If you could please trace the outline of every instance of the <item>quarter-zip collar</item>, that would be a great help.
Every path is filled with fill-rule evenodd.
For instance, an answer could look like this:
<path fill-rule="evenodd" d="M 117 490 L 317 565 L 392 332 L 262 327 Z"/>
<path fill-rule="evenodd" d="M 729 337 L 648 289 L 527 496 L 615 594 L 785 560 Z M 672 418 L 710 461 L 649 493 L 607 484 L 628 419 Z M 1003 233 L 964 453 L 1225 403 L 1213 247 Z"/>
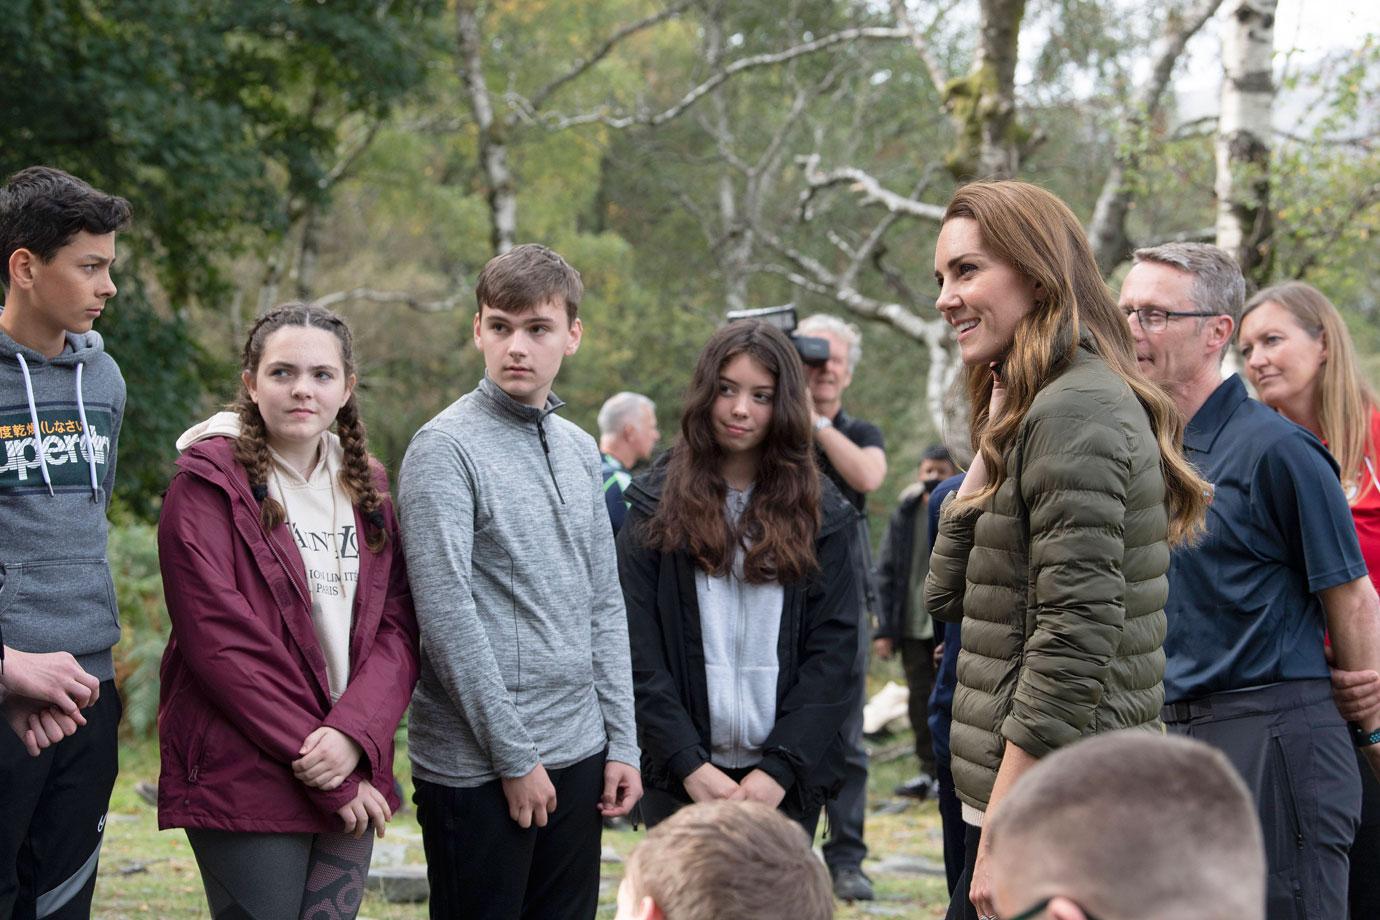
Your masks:
<path fill-rule="evenodd" d="M 482 403 L 496 416 L 524 427 L 529 424 L 535 426 L 551 480 L 561 504 L 566 504 L 551 459 L 551 454 L 544 423 L 546 417 L 566 405 L 553 393 L 548 393 L 545 404 L 541 409 L 515 400 L 485 374 L 477 389 Z"/>
<path fill-rule="evenodd" d="M 531 406 L 514 399 L 486 375 L 480 381 L 477 390 L 483 398 L 483 404 L 501 418 L 507 419 L 519 424 L 539 424 L 550 414 L 565 406 L 564 402 L 553 393 L 549 393 L 544 406 L 540 408 Z"/>

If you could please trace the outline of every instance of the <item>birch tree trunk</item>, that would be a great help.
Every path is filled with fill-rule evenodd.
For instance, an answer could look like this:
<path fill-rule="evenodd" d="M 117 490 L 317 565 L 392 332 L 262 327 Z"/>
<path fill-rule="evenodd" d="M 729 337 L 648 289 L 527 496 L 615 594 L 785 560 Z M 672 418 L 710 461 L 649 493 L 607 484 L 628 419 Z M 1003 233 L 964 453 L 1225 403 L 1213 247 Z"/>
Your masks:
<path fill-rule="evenodd" d="M 1131 99 L 1119 133 L 1118 144 L 1111 169 L 1097 200 L 1088 234 L 1101 271 L 1108 275 L 1130 255 L 1133 246 L 1126 227 L 1127 218 L 1134 203 L 1133 180 L 1140 168 L 1144 149 L 1141 136 L 1148 131 L 1160 109 L 1174 69 L 1188 41 L 1220 7 L 1224 0 L 1197 0 L 1183 12 L 1172 10 L 1166 15 L 1165 25 L 1153 48 L 1151 75 Z"/>
<path fill-rule="evenodd" d="M 982 0 L 979 44 L 972 69 L 966 76 L 949 81 L 942 89 L 947 110 L 956 132 L 955 146 L 946 158 L 946 165 L 955 178 L 961 181 L 974 178 L 1012 178 L 1018 170 L 1024 137 L 1016 121 L 1014 78 L 1017 61 L 1019 34 L 1025 10 L 1025 0 Z"/>
<path fill-rule="evenodd" d="M 1215 145 L 1217 213 L 1216 244 L 1235 255 L 1245 275 L 1259 283 L 1268 273 L 1270 239 L 1273 227 L 1270 203 L 1270 150 L 1269 145 L 1274 88 L 1272 72 L 1274 22 L 1277 0 L 1229 0 L 1229 17 L 1223 40 L 1224 74 L 1219 122 Z"/>
<path fill-rule="evenodd" d="M 461 77 L 466 89 L 477 132 L 480 165 L 485 178 L 491 225 L 491 247 L 495 254 L 506 252 L 515 246 L 517 219 L 517 201 L 514 177 L 509 167 L 505 124 L 495 118 L 494 108 L 483 70 L 482 40 L 476 0 L 461 0 L 457 4 L 457 60 Z"/>

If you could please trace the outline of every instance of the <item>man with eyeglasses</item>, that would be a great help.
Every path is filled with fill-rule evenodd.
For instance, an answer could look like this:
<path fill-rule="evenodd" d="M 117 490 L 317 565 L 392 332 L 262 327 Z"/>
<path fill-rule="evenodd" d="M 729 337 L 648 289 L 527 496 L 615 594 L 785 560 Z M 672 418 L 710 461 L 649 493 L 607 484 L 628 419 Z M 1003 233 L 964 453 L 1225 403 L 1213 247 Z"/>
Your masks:
<path fill-rule="evenodd" d="M 1261 834 L 1247 789 L 1223 755 L 1204 743 L 1132 730 L 1101 734 L 1053 752 L 1022 778 L 982 830 L 991 858 L 994 902 L 1003 920 L 1263 920 L 1266 869 Z"/>
<path fill-rule="evenodd" d="M 1268 917 L 1334 920 L 1347 916 L 1348 851 L 1360 817 L 1360 781 L 1350 744 L 1361 746 L 1373 770 L 1380 764 L 1380 710 L 1344 705 L 1351 733 L 1334 703 L 1324 647 L 1325 630 L 1339 669 L 1380 672 L 1380 604 L 1368 576 L 1333 458 L 1315 436 L 1249 397 L 1239 375 L 1222 380 L 1220 364 L 1240 318 L 1246 282 L 1232 257 L 1214 245 L 1175 243 L 1137 251 L 1120 293 L 1142 372 L 1166 389 L 1187 421 L 1184 452 L 1214 489 L 1205 536 L 1195 546 L 1179 548 L 1170 556 L 1164 719 L 1171 732 L 1196 738 L 1219 748 L 1244 777 L 1260 816 L 1269 866 Z"/>

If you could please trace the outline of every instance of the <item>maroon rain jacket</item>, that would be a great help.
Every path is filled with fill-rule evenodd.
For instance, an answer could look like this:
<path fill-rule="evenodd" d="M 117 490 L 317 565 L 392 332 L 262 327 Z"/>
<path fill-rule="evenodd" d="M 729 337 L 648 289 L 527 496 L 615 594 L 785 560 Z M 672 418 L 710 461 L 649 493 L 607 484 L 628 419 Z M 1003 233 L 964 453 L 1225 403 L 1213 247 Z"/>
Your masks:
<path fill-rule="evenodd" d="M 172 633 L 163 657 L 158 723 L 161 752 L 158 819 L 160 828 L 184 827 L 253 832 L 340 832 L 344 823 L 334 812 L 355 797 L 360 779 L 367 779 L 398 809 L 392 773 L 395 733 L 418 676 L 418 633 L 391 499 L 382 507 L 389 537 L 378 555 L 362 546 L 350 646 L 350 682 L 341 697 L 331 706 L 325 661 L 313 628 L 304 565 L 285 524 L 265 535 L 245 470 L 234 460 L 231 438 L 214 438 L 196 443 L 182 454 L 162 508 L 158 532 L 159 558 Z M 297 781 L 291 768 L 307 735 L 324 724 L 353 738 L 364 751 L 355 772 L 339 787 L 326 793 Z M 379 490 L 386 493 L 387 477 L 377 464 L 373 470 Z M 356 527 L 364 527 L 356 508 Z"/>

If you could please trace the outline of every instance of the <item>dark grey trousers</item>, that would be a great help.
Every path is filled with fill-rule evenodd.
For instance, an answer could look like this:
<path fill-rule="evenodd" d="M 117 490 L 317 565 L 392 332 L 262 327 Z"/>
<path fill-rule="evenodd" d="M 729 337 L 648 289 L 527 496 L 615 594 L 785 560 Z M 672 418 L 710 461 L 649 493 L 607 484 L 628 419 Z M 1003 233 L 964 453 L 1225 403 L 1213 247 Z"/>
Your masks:
<path fill-rule="evenodd" d="M 867 663 L 870 649 L 870 630 L 861 625 L 859 630 L 858 671 L 859 679 L 852 711 L 840 731 L 845 748 L 843 785 L 836 797 L 826 801 L 827 837 L 822 849 L 824 858 L 831 872 L 846 868 L 859 868 L 868 851 L 863 839 L 864 830 L 869 759 L 863 744 L 863 709 L 865 704 Z"/>
<path fill-rule="evenodd" d="M 1199 700 L 1165 706 L 1163 717 L 1171 732 L 1204 741 L 1221 750 L 1240 773 L 1253 796 L 1261 821 L 1268 864 L 1267 909 L 1268 920 L 1335 920 L 1347 917 L 1348 853 L 1359 824 L 1361 787 L 1356 756 L 1346 727 L 1332 701 L 1328 680 L 1291 681 L 1253 689 L 1216 694 Z"/>

